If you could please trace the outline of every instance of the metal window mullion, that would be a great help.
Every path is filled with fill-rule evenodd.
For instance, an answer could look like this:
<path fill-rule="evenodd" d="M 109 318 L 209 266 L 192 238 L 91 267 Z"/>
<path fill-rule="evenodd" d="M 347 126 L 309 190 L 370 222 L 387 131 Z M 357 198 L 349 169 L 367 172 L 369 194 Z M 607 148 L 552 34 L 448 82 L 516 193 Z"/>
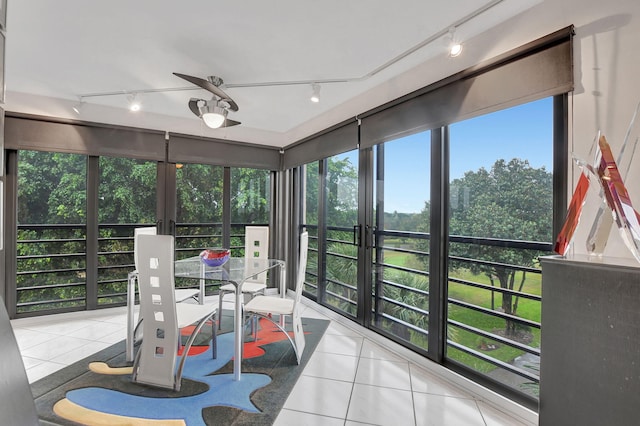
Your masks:
<path fill-rule="evenodd" d="M 100 158 L 96 156 L 88 156 L 87 161 L 87 177 L 86 198 L 87 202 L 86 207 L 87 211 L 86 228 L 86 244 L 85 248 L 86 256 L 86 309 L 92 310 L 97 308 L 98 290 L 98 252 L 99 222 L 98 205 L 100 174 L 99 163 Z"/>
<path fill-rule="evenodd" d="M 327 258 L 326 251 L 327 247 L 326 240 L 327 206 L 328 204 L 326 198 L 327 191 L 326 190 L 328 161 L 326 158 L 319 161 L 318 190 L 318 235 L 317 239 L 318 249 L 318 283 L 317 302 L 324 305 L 326 292 L 326 272 Z"/>
<path fill-rule="evenodd" d="M 373 233 L 369 231 L 373 225 L 373 181 L 372 177 L 373 161 L 373 148 L 359 149 L 358 214 L 358 223 L 362 225 L 360 228 L 361 232 L 361 240 L 363 243 L 359 246 L 358 251 L 357 304 L 358 320 L 361 324 L 368 325 L 370 321 L 372 302 L 371 298 L 372 292 L 372 257 L 373 245 L 371 239 Z"/>
<path fill-rule="evenodd" d="M 224 167 L 223 172 L 223 215 L 222 235 L 223 247 L 231 247 L 231 167 Z"/>
<path fill-rule="evenodd" d="M 439 363 L 444 360 L 446 339 L 446 315 L 448 252 L 448 217 L 449 165 L 449 136 L 448 127 L 442 127 L 431 131 L 431 177 L 430 198 L 431 202 L 430 223 L 429 290 L 429 324 L 428 357 Z"/>
<path fill-rule="evenodd" d="M 4 180 L 5 191 L 4 208 L 4 240 L 2 258 L 4 274 L 3 281 L 4 286 L 2 294 L 4 298 L 8 314 L 11 319 L 16 318 L 17 312 L 17 283 L 16 279 L 17 265 L 17 227 L 18 223 L 17 212 L 17 205 L 18 155 L 18 151 L 14 150 L 6 150 L 6 172 Z"/>
<path fill-rule="evenodd" d="M 567 188 L 569 156 L 568 137 L 568 113 L 569 109 L 568 104 L 568 94 L 564 94 L 554 96 L 553 101 L 553 173 L 552 177 L 553 181 L 553 236 L 558 235 L 564 222 L 568 199 L 568 192 Z"/>

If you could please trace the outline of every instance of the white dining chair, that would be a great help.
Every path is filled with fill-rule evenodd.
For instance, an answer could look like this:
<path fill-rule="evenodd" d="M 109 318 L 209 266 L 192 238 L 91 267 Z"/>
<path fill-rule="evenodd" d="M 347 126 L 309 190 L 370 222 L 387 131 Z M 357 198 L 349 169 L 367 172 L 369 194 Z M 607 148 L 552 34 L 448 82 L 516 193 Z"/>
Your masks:
<path fill-rule="evenodd" d="M 293 299 L 279 296 L 271 296 L 259 295 L 250 300 L 243 308 L 243 313 L 248 320 L 254 317 L 264 318 L 270 321 L 282 331 L 288 338 L 294 349 L 298 364 L 299 364 L 305 347 L 305 339 L 301 319 L 299 307 L 303 289 L 306 270 L 308 247 L 308 232 L 303 232 L 300 236 L 300 250 L 298 268 L 295 289 L 295 295 Z M 279 317 L 276 322 L 275 314 L 280 317 L 288 315 L 292 317 L 292 324 L 294 337 L 293 340 L 282 324 Z M 257 326 L 254 330 L 254 340 L 257 340 Z"/>
<path fill-rule="evenodd" d="M 153 227 L 140 227 L 134 229 L 134 265 L 136 270 L 138 270 L 138 237 L 141 235 L 157 235 L 157 230 L 155 226 Z M 194 299 L 198 298 L 199 302 L 204 295 L 200 294 L 200 290 L 192 288 L 179 288 L 175 290 L 175 298 L 176 302 L 182 302 L 193 298 Z"/>
<path fill-rule="evenodd" d="M 139 240 L 139 267 L 138 271 L 140 299 L 140 307 L 143 318 L 143 340 L 134 360 L 132 378 L 133 382 L 172 389 L 179 392 L 181 385 L 182 371 L 190 348 L 196 336 L 207 322 L 211 322 L 212 338 L 212 358 L 217 357 L 216 321 L 217 308 L 214 304 L 204 305 L 189 303 L 175 303 L 174 268 L 174 237 L 169 235 L 140 235 Z M 196 324 L 183 347 L 180 360 L 176 366 L 178 349 L 181 345 L 181 328 Z"/>
<path fill-rule="evenodd" d="M 255 259 L 268 259 L 269 233 L 269 226 L 245 226 L 245 270 L 246 268 L 245 277 L 251 273 L 252 265 L 251 261 Z M 244 303 L 244 296 L 247 295 L 252 298 L 259 294 L 264 292 L 267 286 L 267 273 L 263 272 L 246 279 L 242 284 L 242 295 Z M 229 293 L 235 293 L 235 286 L 232 284 L 225 284 L 220 287 L 219 294 L 219 312 L 222 313 L 223 296 Z"/>

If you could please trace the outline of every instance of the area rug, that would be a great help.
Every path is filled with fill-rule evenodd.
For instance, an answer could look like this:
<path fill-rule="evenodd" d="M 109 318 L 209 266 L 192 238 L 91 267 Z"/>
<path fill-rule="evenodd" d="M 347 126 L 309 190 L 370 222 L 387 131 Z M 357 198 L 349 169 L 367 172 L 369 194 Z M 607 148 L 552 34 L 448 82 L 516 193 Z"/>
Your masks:
<path fill-rule="evenodd" d="M 257 342 L 249 335 L 244 345 L 241 381 L 233 381 L 233 351 L 232 314 L 226 311 L 222 317 L 223 333 L 218 335 L 218 359 L 212 359 L 210 343 L 192 347 L 183 371 L 182 387 L 179 392 L 132 383 L 129 371 L 131 364 L 125 361 L 125 343 L 120 342 L 38 381 L 31 386 L 41 424 L 46 425 L 213 425 L 271 425 L 274 421 L 326 329 L 330 321 L 302 317 L 306 346 L 299 366 L 292 347 L 285 335 L 267 320 L 260 319 Z"/>

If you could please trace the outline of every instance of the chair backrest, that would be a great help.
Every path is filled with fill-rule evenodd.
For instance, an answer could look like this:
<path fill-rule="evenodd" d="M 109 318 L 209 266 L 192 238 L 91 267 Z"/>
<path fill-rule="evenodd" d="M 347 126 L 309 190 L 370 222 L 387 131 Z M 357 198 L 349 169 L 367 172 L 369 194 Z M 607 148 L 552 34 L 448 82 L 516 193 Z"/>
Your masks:
<path fill-rule="evenodd" d="M 305 340 L 301 317 L 300 309 L 299 307 L 303 290 L 306 271 L 308 248 L 308 232 L 303 232 L 300 236 L 300 245 L 298 269 L 297 273 L 295 293 L 292 316 L 292 326 L 293 328 L 297 359 L 299 365 L 305 346 Z"/>
<path fill-rule="evenodd" d="M 269 226 L 245 226 L 245 264 L 248 272 L 247 275 L 251 272 L 252 268 L 251 261 L 255 259 L 268 259 L 269 239 Z M 260 273 L 244 281 L 255 283 L 266 284 L 267 276 L 267 272 Z"/>
<path fill-rule="evenodd" d="M 139 266 L 138 257 L 138 237 L 141 235 L 156 235 L 157 233 L 156 226 L 152 227 L 143 227 L 134 229 L 134 261 L 135 269 L 138 270 L 138 264 Z"/>
<path fill-rule="evenodd" d="M 269 226 L 245 226 L 245 258 L 253 258 L 266 259 L 268 258 L 269 238 Z"/>
<path fill-rule="evenodd" d="M 301 299 L 302 294 L 303 290 L 306 273 L 307 260 L 308 256 L 308 232 L 303 232 L 300 236 L 300 249 L 299 256 L 298 271 L 296 280 L 295 297 L 295 309 L 297 309 L 297 306 Z"/>
<path fill-rule="evenodd" d="M 138 240 L 138 254 L 139 258 L 138 273 L 138 278 L 140 297 L 140 309 L 143 320 L 143 341 L 140 349 L 136 381 L 159 386 L 173 388 L 175 378 L 174 373 L 179 334 L 178 329 L 174 285 L 174 237 L 169 235 L 139 235 Z"/>

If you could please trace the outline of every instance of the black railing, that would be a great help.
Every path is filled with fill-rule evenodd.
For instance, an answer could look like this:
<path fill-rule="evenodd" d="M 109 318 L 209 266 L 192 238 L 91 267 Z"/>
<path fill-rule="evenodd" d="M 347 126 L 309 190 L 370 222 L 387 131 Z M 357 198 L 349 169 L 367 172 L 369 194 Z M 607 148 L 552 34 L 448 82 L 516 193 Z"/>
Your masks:
<path fill-rule="evenodd" d="M 482 247 L 490 252 L 496 250 L 491 257 L 484 259 L 450 255 L 448 276 L 447 359 L 513 388 L 533 398 L 537 398 L 539 358 L 540 354 L 541 271 L 535 264 L 536 257 L 552 252 L 552 243 L 460 236 L 449 236 L 450 246 Z M 375 248 L 378 257 L 374 262 L 375 279 L 373 285 L 372 326 L 410 347 L 422 352 L 426 351 L 428 339 L 429 257 L 428 247 L 429 233 L 394 231 L 376 231 L 375 240 L 379 243 Z M 355 311 L 357 296 L 357 285 L 347 284 L 335 270 L 326 274 L 325 283 L 316 283 L 320 274 L 317 264 L 309 262 L 306 276 L 316 282 L 306 282 L 305 290 L 315 295 L 322 286 L 327 287 L 324 302 L 339 311 Z M 354 243 L 344 236 L 353 231 L 349 228 L 331 227 L 334 235 L 326 240 L 326 257 L 347 260 L 357 265 L 357 257 L 344 255 Z M 501 261 L 500 250 L 529 254 L 521 257 L 533 261 L 522 265 Z M 311 235 L 310 254 L 317 259 L 318 237 Z M 342 232 L 343 238 L 336 238 L 335 232 Z M 306 227 L 315 230 L 315 225 Z M 497 277 L 503 274 L 502 281 Z"/>
<path fill-rule="evenodd" d="M 133 257 L 134 229 L 143 226 L 154 226 L 149 224 L 100 224 L 97 245 L 97 265 L 94 271 L 88 271 L 86 225 L 80 224 L 24 225 L 20 224 L 17 233 L 16 311 L 18 315 L 46 314 L 71 310 L 83 310 L 90 306 L 103 307 L 124 305 L 126 301 L 127 275 L 134 267 Z M 222 247 L 222 223 L 191 223 L 176 225 L 176 258 L 183 258 L 196 255 L 205 247 Z M 231 227 L 231 248 L 233 256 L 242 256 L 244 252 L 244 231 L 245 223 L 233 223 Z M 95 294 L 95 300 L 87 301 L 88 294 Z M 90 277 L 96 277 L 92 283 Z"/>

